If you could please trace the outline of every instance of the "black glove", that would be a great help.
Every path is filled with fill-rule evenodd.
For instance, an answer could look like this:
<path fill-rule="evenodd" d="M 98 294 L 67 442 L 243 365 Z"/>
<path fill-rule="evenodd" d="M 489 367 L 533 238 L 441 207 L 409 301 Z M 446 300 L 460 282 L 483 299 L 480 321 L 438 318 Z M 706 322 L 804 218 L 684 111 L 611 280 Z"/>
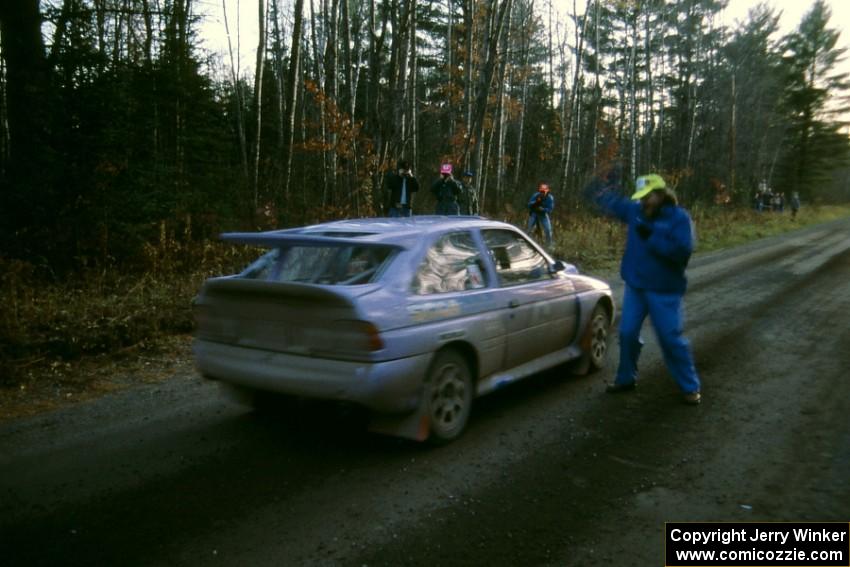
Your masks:
<path fill-rule="evenodd" d="M 651 236 L 653 230 L 651 226 L 643 222 L 639 222 L 636 226 L 636 231 L 641 238 L 645 240 Z"/>

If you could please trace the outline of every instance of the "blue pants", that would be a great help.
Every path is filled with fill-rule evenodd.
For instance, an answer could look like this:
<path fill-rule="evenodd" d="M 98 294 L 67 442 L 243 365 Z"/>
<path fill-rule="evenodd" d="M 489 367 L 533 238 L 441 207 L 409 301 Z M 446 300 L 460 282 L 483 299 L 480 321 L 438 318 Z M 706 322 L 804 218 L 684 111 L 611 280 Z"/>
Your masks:
<path fill-rule="evenodd" d="M 547 246 L 552 244 L 552 229 L 550 220 L 548 214 L 542 214 L 532 213 L 529 218 L 528 227 L 528 232 L 533 235 L 533 230 L 538 223 L 543 230 Z"/>
<path fill-rule="evenodd" d="M 700 392 L 701 385 L 694 364 L 688 340 L 683 337 L 683 310 L 682 305 L 683 295 L 676 293 L 661 293 L 633 288 L 627 284 L 625 288 L 619 332 L 620 338 L 620 360 L 615 382 L 619 384 L 630 384 L 637 379 L 637 363 L 643 343 L 640 337 L 640 330 L 647 315 L 649 315 L 656 332 L 667 368 L 683 393 Z"/>
<path fill-rule="evenodd" d="M 408 205 L 401 205 L 400 208 L 394 207 L 390 207 L 389 212 L 389 217 L 393 218 L 406 217 L 412 217 L 412 208 Z"/>

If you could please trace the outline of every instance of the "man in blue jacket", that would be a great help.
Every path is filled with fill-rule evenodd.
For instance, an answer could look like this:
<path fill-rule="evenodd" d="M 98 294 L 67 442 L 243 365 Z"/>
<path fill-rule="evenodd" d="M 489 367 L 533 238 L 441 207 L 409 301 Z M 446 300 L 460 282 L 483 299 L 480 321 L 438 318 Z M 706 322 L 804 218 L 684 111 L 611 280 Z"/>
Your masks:
<path fill-rule="evenodd" d="M 617 178 L 609 179 L 609 184 L 596 191 L 593 198 L 605 213 L 620 220 L 628 226 L 626 245 L 621 265 L 621 276 L 625 282 L 625 287 L 620 326 L 620 359 L 615 381 L 605 389 L 609 394 L 634 390 L 638 373 L 637 364 L 643 342 L 640 337 L 640 329 L 648 314 L 657 333 L 667 367 L 680 389 L 687 404 L 698 405 L 701 400 L 701 384 L 695 368 L 689 344 L 683 335 L 683 299 L 687 284 L 685 271 L 694 247 L 694 228 L 689 214 L 679 205 L 675 194 L 656 173 L 638 177 L 635 192 L 629 200 L 616 192 Z"/>

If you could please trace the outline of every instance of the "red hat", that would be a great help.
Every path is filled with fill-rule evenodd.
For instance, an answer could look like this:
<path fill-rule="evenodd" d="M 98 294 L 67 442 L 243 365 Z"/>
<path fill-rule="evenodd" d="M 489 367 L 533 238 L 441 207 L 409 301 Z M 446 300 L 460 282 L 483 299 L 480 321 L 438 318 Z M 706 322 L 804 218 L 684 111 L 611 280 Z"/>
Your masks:
<path fill-rule="evenodd" d="M 453 168 L 452 164 L 448 163 L 445 163 L 441 165 L 440 169 L 440 173 L 443 174 L 452 174 Z"/>

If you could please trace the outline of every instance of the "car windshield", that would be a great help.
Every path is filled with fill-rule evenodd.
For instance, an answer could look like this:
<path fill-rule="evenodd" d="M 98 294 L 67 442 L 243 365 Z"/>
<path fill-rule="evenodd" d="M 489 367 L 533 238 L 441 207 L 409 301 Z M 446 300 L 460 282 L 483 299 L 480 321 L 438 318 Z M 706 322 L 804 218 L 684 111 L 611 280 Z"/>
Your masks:
<path fill-rule="evenodd" d="M 357 285 L 371 283 L 379 278 L 391 258 L 393 249 L 387 246 L 376 246 L 329 245 L 325 246 L 292 246 L 279 248 L 269 251 L 247 268 L 239 277 L 279 282 L 312 283 L 326 285 Z"/>

